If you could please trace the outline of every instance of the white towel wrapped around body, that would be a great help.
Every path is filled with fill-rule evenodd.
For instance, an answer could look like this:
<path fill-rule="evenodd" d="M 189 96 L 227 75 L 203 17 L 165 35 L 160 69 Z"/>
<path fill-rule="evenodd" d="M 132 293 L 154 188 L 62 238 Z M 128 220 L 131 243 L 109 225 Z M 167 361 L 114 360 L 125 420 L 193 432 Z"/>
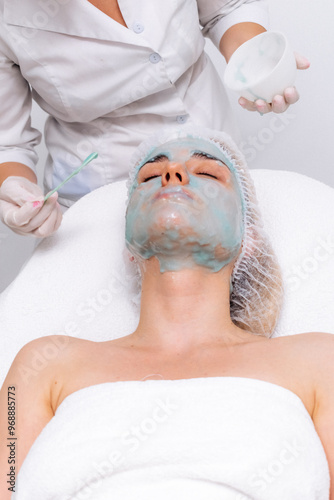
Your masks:
<path fill-rule="evenodd" d="M 300 398 L 289 389 L 262 380 L 240 377 L 211 377 L 174 380 L 121 381 L 93 385 L 70 394 L 61 404 L 34 444 L 18 475 L 14 500 L 209 500 L 328 500 L 330 483 L 328 465 L 324 450 L 311 418 Z"/>

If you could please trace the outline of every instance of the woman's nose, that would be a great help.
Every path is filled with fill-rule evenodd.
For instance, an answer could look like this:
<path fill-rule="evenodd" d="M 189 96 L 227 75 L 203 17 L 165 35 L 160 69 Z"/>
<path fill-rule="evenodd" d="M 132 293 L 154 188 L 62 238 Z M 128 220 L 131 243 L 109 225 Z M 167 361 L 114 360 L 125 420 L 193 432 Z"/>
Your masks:
<path fill-rule="evenodd" d="M 162 175 L 162 186 L 171 185 L 183 185 L 189 183 L 189 176 L 187 171 L 185 167 L 182 163 L 175 162 L 171 162 L 165 169 Z"/>

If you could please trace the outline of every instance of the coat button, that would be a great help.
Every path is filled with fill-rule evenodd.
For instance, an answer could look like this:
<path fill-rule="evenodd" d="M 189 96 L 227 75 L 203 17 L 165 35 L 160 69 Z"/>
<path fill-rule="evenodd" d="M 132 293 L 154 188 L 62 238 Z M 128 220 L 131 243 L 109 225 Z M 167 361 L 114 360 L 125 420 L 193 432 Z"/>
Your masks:
<path fill-rule="evenodd" d="M 144 27 L 141 23 L 137 22 L 136 21 L 133 25 L 133 31 L 138 34 L 142 33 L 144 31 Z"/>
<path fill-rule="evenodd" d="M 179 124 L 183 124 L 187 121 L 188 117 L 188 115 L 178 115 L 176 119 L 176 120 Z"/>
<path fill-rule="evenodd" d="M 161 56 L 157 53 L 152 53 L 149 57 L 149 59 L 152 64 L 156 64 L 157 63 L 161 60 Z"/>

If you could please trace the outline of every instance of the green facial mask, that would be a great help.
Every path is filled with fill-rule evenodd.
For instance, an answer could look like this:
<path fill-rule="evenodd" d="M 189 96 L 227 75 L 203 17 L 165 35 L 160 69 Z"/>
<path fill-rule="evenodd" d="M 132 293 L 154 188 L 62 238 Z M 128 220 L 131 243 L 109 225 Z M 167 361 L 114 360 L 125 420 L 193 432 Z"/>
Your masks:
<path fill-rule="evenodd" d="M 216 273 L 238 255 L 244 232 L 242 198 L 233 167 L 218 147 L 207 141 L 196 138 L 186 138 L 167 143 L 154 149 L 139 167 L 126 213 L 126 245 L 137 258 L 148 259 L 154 255 L 159 261 L 161 272 L 178 270 L 202 266 Z M 226 182 L 213 179 L 204 171 L 200 173 L 200 159 L 195 170 L 185 165 L 199 155 L 215 163 L 215 168 L 226 169 L 225 165 L 229 166 L 229 177 Z M 163 187 L 161 175 L 168 161 L 182 165 L 182 181 L 165 181 Z M 142 166 L 148 163 L 155 163 L 157 176 L 138 185 L 138 174 Z M 162 155 L 166 157 L 163 164 L 153 160 Z"/>

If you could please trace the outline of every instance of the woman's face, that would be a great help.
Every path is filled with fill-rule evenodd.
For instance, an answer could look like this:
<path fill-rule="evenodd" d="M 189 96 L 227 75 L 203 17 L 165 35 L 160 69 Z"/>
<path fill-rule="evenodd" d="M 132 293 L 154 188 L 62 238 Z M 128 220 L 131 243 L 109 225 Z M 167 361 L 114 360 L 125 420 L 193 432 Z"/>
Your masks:
<path fill-rule="evenodd" d="M 213 272 L 217 272 L 234 259 L 237 255 L 241 246 L 244 231 L 242 197 L 234 172 L 227 167 L 228 161 L 218 147 L 207 141 L 192 137 L 168 142 L 152 151 L 138 171 L 133 187 L 126 214 L 126 242 L 129 249 L 135 256 L 145 259 L 155 256 L 159 260 L 161 272 L 172 271 L 199 266 L 203 266 Z"/>

